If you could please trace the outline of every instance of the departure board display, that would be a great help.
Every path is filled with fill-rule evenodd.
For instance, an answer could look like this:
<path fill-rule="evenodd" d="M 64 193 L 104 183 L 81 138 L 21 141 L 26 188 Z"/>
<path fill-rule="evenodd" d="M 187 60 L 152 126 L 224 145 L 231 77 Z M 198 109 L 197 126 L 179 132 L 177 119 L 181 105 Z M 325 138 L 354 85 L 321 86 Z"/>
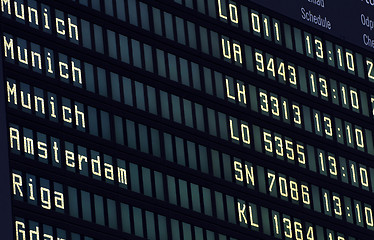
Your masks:
<path fill-rule="evenodd" d="M 19 240 L 121 240 L 125 239 L 188 240 L 294 239 L 299 240 L 374 240 L 374 46 L 374 1 L 302 0 L 153 0 L 1 0 L 0 120 L 1 184 L 1 238 Z"/>

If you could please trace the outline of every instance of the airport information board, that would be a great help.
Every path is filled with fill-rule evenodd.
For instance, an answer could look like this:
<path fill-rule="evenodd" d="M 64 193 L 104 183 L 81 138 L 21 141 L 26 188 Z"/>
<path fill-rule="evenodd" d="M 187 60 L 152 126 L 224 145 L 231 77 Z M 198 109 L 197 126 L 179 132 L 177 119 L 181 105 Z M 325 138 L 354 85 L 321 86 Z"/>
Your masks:
<path fill-rule="evenodd" d="M 1 0 L 0 42 L 1 58 L 0 112 L 1 192 L 1 238 L 21 240 L 68 240 L 179 239 L 233 240 L 248 239 L 365 240 L 374 238 L 374 0 L 262 0 L 54 0 Z"/>

